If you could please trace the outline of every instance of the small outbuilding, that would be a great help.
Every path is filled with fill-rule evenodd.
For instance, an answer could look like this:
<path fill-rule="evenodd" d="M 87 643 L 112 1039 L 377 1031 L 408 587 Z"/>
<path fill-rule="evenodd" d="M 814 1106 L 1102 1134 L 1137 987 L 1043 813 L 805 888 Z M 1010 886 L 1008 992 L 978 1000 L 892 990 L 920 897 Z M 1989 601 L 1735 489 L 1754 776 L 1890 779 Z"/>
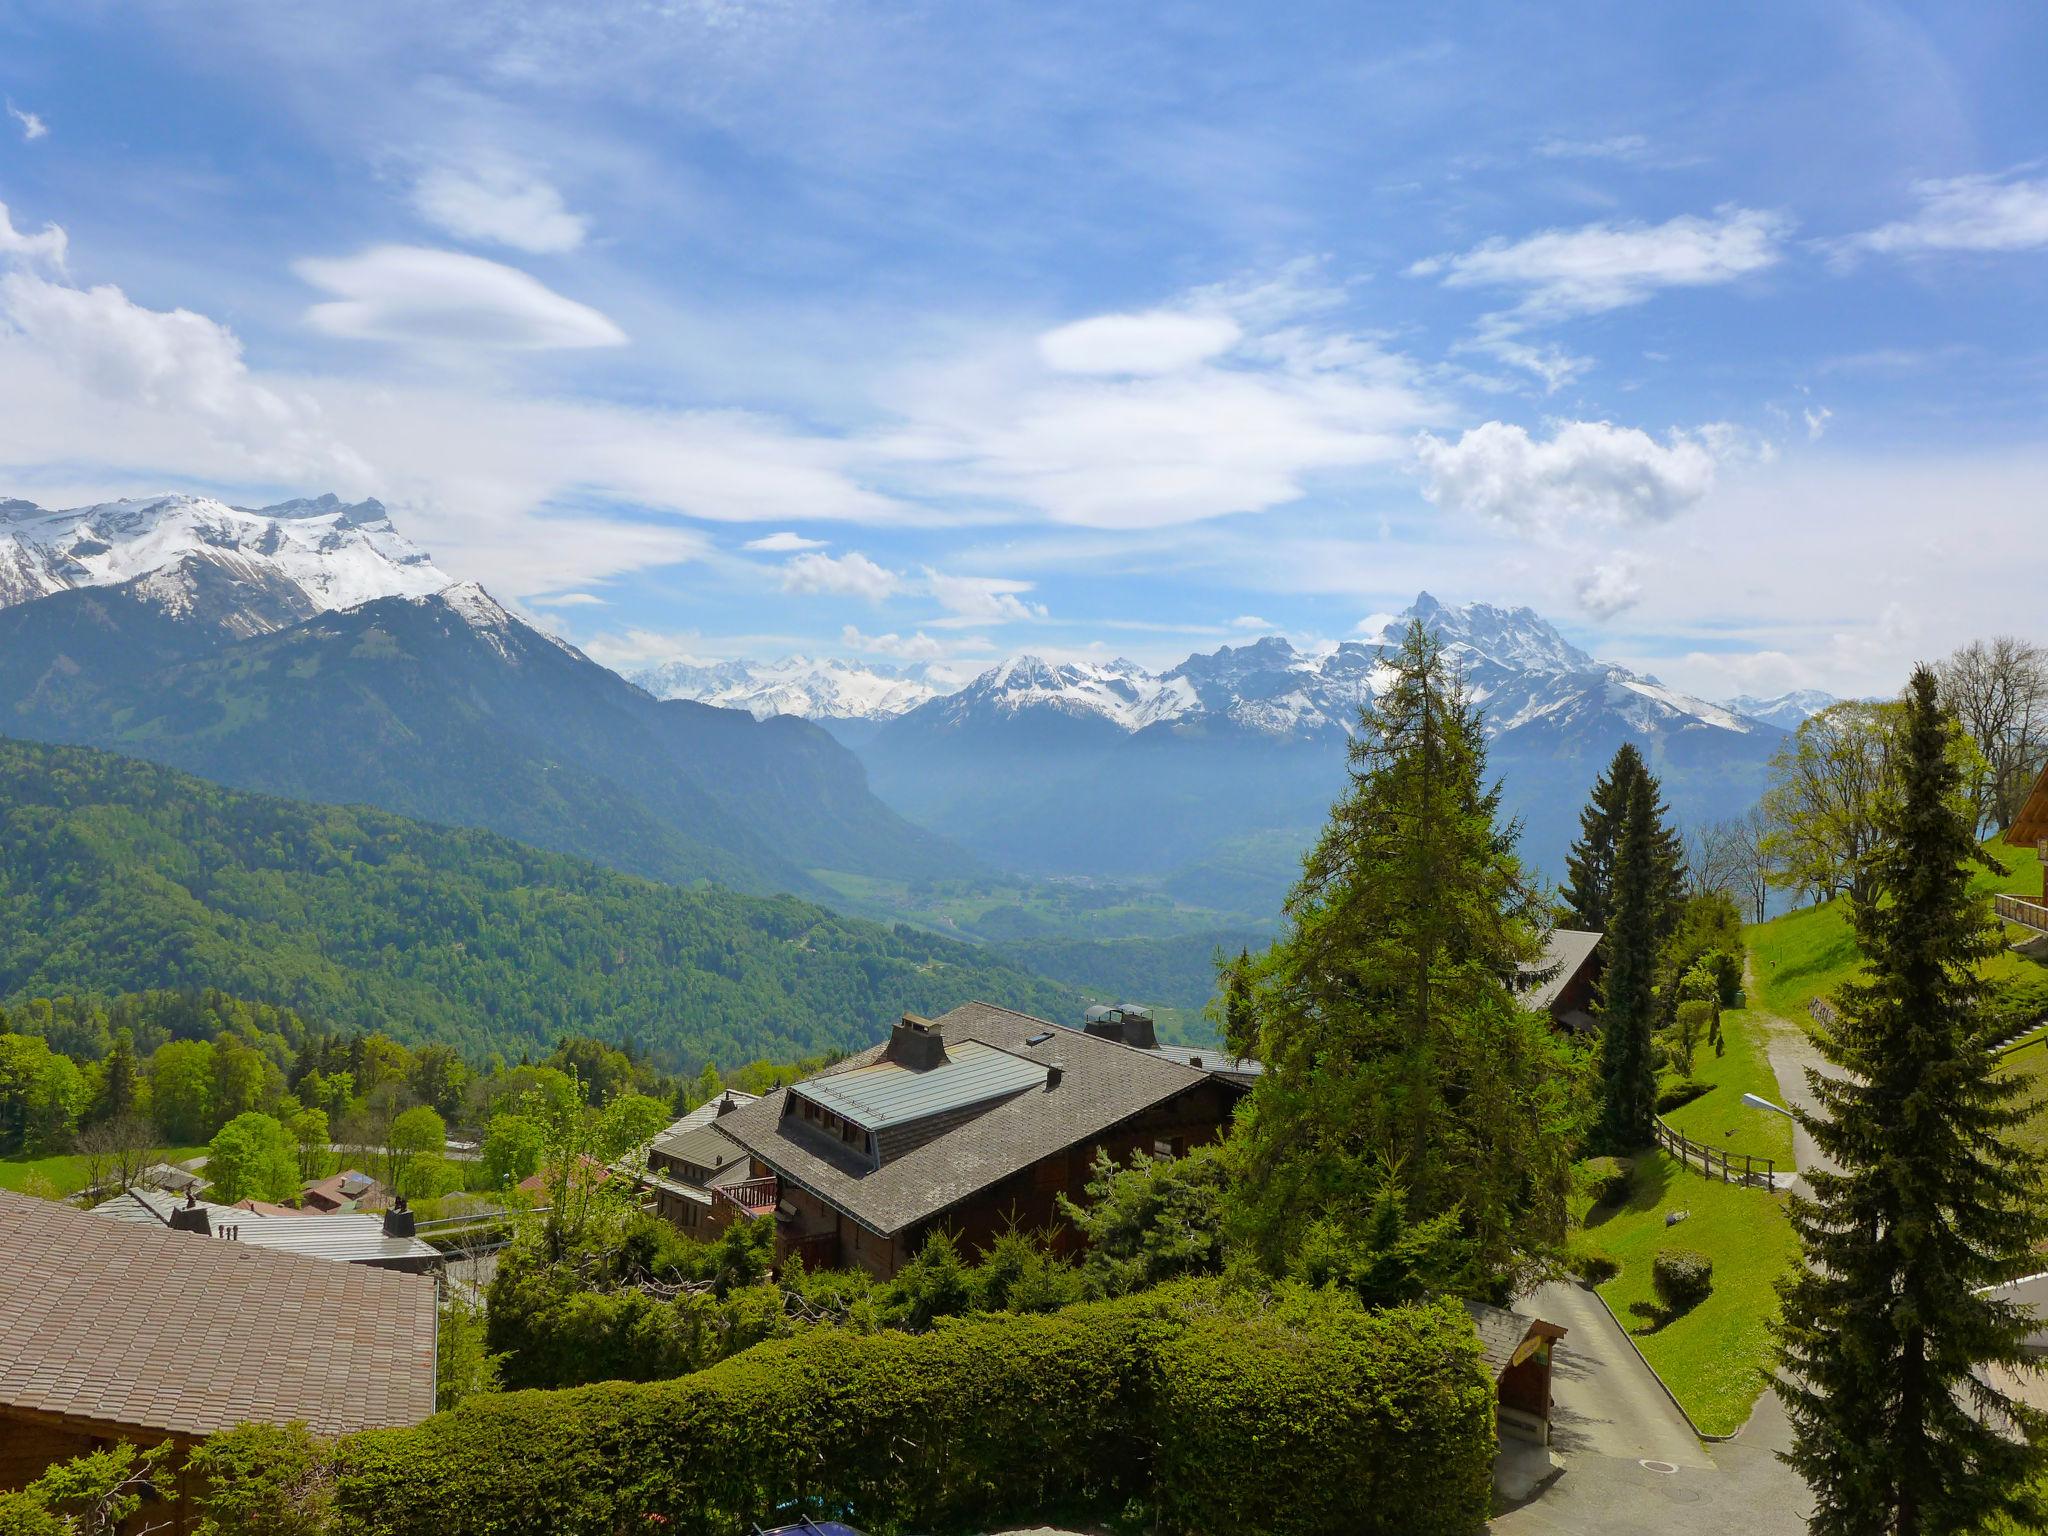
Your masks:
<path fill-rule="evenodd" d="M 1468 1300 L 1465 1304 L 1477 1330 L 1486 1367 L 1497 1386 L 1497 1432 L 1502 1439 L 1514 1438 L 1547 1445 L 1550 1433 L 1552 1345 L 1568 1331 L 1566 1327 L 1510 1310 Z"/>

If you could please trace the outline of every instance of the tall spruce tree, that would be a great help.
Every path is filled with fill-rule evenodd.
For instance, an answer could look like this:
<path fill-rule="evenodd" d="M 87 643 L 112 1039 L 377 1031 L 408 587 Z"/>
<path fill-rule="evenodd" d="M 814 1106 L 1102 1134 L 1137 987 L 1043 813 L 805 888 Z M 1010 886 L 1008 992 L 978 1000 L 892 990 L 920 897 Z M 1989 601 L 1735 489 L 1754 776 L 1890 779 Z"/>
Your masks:
<path fill-rule="evenodd" d="M 1668 934 L 1675 920 L 1682 888 L 1683 840 L 1669 822 L 1669 811 L 1661 796 L 1661 787 L 1633 743 L 1624 742 L 1599 777 L 1580 816 L 1580 834 L 1566 854 L 1566 883 L 1560 893 L 1571 926 L 1588 931 L 1606 931 L 1612 918 L 1614 874 L 1622 823 L 1632 794 L 1642 786 L 1649 791 L 1655 891 L 1659 904 L 1655 925 L 1660 938 Z"/>
<path fill-rule="evenodd" d="M 1651 1057 L 1651 1037 L 1655 1022 L 1654 979 L 1659 939 L 1660 882 L 1655 783 L 1645 774 L 1630 780 L 1619 826 L 1614 855 L 1611 910 L 1606 935 L 1607 964 L 1601 980 L 1601 1021 L 1602 1127 L 1604 1139 L 1617 1150 L 1630 1150 L 1650 1142 L 1655 1111 L 1655 1071 Z"/>
<path fill-rule="evenodd" d="M 1974 1530 L 1998 1512 L 2037 1530 L 2048 1511 L 2040 1486 L 2048 1418 L 1988 1383 L 1980 1368 L 2023 1363 L 2022 1339 L 2039 1321 L 2014 1304 L 1981 1291 L 2040 1267 L 2034 1256 L 2048 1229 L 2039 1187 L 2043 1160 L 2018 1148 L 2011 1134 L 2028 1113 L 2022 1081 L 1996 1073 L 1979 964 L 1999 949 L 1998 926 L 1968 884 L 1969 865 L 1981 859 L 1934 677 L 1923 667 L 1910 683 L 1868 894 L 1852 898 L 1851 919 L 1867 967 L 1863 979 L 1838 993 L 1838 1024 L 1817 1043 L 1835 1072 L 1807 1074 L 1818 1109 L 1798 1117 L 1839 1172 L 1809 1171 L 1812 1198 L 1794 1198 L 1791 1212 L 1806 1261 L 1785 1288 L 1777 1342 L 1781 1393 L 1795 1433 L 1789 1459 L 1814 1489 L 1818 1536 L 1940 1536 Z"/>
<path fill-rule="evenodd" d="M 1562 1241 L 1570 1146 L 1581 1128 L 1572 1060 L 1540 1017 L 1523 1009 L 1511 984 L 1518 968 L 1541 954 L 1530 894 L 1514 852 L 1518 828 L 1499 819 L 1497 790 L 1487 782 L 1480 726 L 1438 644 L 1416 624 L 1394 660 L 1395 680 L 1364 712 L 1351 752 L 1350 781 L 1288 901 L 1289 933 L 1242 973 L 1251 993 L 1233 1003 L 1266 1067 L 1233 1136 L 1232 1231 L 1274 1272 L 1287 1272 L 1310 1239 L 1322 1255 L 1347 1244 L 1368 1270 L 1374 1247 L 1407 1240 L 1388 1226 L 1392 1209 L 1412 1233 L 1452 1234 L 1454 1282 L 1472 1293 L 1501 1294 Z M 1233 1047 L 1254 1044 L 1242 1021 L 1233 1030 Z M 1414 1265 L 1444 1274 L 1443 1255 Z"/>

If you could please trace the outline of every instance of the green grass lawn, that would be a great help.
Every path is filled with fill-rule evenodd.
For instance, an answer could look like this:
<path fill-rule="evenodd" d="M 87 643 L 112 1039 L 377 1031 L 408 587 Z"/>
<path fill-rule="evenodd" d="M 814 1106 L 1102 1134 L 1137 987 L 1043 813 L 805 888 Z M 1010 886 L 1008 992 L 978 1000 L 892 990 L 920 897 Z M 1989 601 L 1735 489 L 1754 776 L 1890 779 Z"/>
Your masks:
<path fill-rule="evenodd" d="M 1731 1434 L 1744 1423 L 1765 1386 L 1769 1324 L 1778 1312 L 1774 1283 L 1794 1262 L 1796 1247 L 1781 1195 L 1702 1178 L 1659 1151 L 1639 1157 L 1627 1201 L 1591 1212 L 1581 1241 L 1621 1265 L 1620 1273 L 1597 1289 L 1703 1434 Z M 1714 1291 L 1686 1314 L 1661 1324 L 1636 1309 L 1657 1307 L 1650 1271 L 1656 1251 L 1669 1245 L 1707 1252 L 1714 1261 Z M 1678 1209 L 1689 1212 L 1687 1219 L 1667 1229 L 1665 1215 Z"/>
<path fill-rule="evenodd" d="M 1750 1000 L 1774 1014 L 1802 1023 L 1807 1017 L 1807 1003 L 1813 997 L 1830 991 L 1853 976 L 1861 963 L 1849 925 L 1847 901 L 1839 900 L 1798 910 L 1744 930 L 1755 963 L 1756 997 Z M 1993 841 L 1986 850 L 2008 870 L 2003 876 L 1980 870 L 1972 881 L 1978 891 L 2038 895 L 2042 888 L 2041 866 L 2035 850 L 2010 847 Z M 1992 960 L 1985 973 L 1994 977 L 2039 974 L 2037 965 L 2009 953 Z"/>
<path fill-rule="evenodd" d="M 1705 1095 L 1662 1116 L 1672 1127 L 1696 1141 L 1730 1153 L 1773 1158 L 1781 1169 L 1792 1167 L 1792 1123 L 1784 1116 L 1743 1106 L 1741 1096 L 1747 1091 L 1780 1103 L 1781 1095 L 1767 1058 L 1762 1019 L 1748 1009 L 1728 1009 L 1722 1013 L 1723 1054 L 1716 1056 L 1711 1046 L 1702 1047 L 1695 1056 L 1694 1080 L 1712 1085 Z"/>
<path fill-rule="evenodd" d="M 86 1186 L 85 1160 L 77 1155 L 65 1154 L 33 1158 L 0 1159 L 0 1188 L 60 1198 L 77 1192 Z M 176 1162 L 205 1154 L 208 1149 L 204 1146 L 169 1148 L 160 1161 Z"/>

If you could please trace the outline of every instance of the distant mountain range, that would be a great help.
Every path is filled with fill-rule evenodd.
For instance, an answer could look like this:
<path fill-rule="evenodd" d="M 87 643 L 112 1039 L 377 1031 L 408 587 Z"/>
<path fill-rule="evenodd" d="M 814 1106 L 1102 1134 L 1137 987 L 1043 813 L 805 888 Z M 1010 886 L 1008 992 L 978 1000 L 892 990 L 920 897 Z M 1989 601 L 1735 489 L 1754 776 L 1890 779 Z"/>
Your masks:
<path fill-rule="evenodd" d="M 824 731 L 802 720 L 654 699 L 564 643 L 520 621 L 474 585 L 452 585 L 367 502 L 350 508 L 329 497 L 246 513 L 203 498 L 164 497 L 49 515 L 11 502 L 12 567 L 34 578 L 0 614 L 0 735 L 103 747 L 156 760 L 228 785 L 319 801 L 363 803 L 430 820 L 482 828 L 668 881 L 714 880 L 742 891 L 826 894 L 816 870 L 911 881 L 971 869 L 966 855 L 887 809 L 868 790 L 860 764 Z"/>
<path fill-rule="evenodd" d="M 894 717 L 948 691 L 946 670 L 921 662 L 898 668 L 885 664 L 792 656 L 771 663 L 742 660 L 703 662 L 674 661 L 626 674 L 629 680 L 659 699 L 686 700 L 747 711 L 758 718 L 789 714 L 809 719 L 880 720 Z"/>
<path fill-rule="evenodd" d="M 1750 718 L 1763 721 L 1789 731 L 1794 731 L 1808 718 L 1840 700 L 1832 694 L 1820 690 L 1800 689 L 1770 697 L 1740 696 L 1725 701 L 1725 707 Z"/>

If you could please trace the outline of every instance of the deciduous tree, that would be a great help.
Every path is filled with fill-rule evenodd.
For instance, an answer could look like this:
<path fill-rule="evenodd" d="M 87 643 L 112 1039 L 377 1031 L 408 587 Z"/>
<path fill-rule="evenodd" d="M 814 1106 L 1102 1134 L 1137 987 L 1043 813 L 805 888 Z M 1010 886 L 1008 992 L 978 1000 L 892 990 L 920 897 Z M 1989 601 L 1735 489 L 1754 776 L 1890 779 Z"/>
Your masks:
<path fill-rule="evenodd" d="M 298 1146 L 292 1134 L 275 1118 L 259 1112 L 248 1112 L 235 1117 L 222 1127 L 209 1144 L 206 1171 L 211 1186 L 209 1197 L 226 1205 L 249 1199 L 277 1202 L 292 1200 L 300 1191 Z"/>
<path fill-rule="evenodd" d="M 1937 677 L 1943 701 L 1973 743 L 1981 759 L 1981 770 L 1965 784 L 1979 832 L 2002 831 L 2014 820 L 2048 749 L 2048 647 L 2010 635 L 1962 646 L 1938 667 Z"/>

